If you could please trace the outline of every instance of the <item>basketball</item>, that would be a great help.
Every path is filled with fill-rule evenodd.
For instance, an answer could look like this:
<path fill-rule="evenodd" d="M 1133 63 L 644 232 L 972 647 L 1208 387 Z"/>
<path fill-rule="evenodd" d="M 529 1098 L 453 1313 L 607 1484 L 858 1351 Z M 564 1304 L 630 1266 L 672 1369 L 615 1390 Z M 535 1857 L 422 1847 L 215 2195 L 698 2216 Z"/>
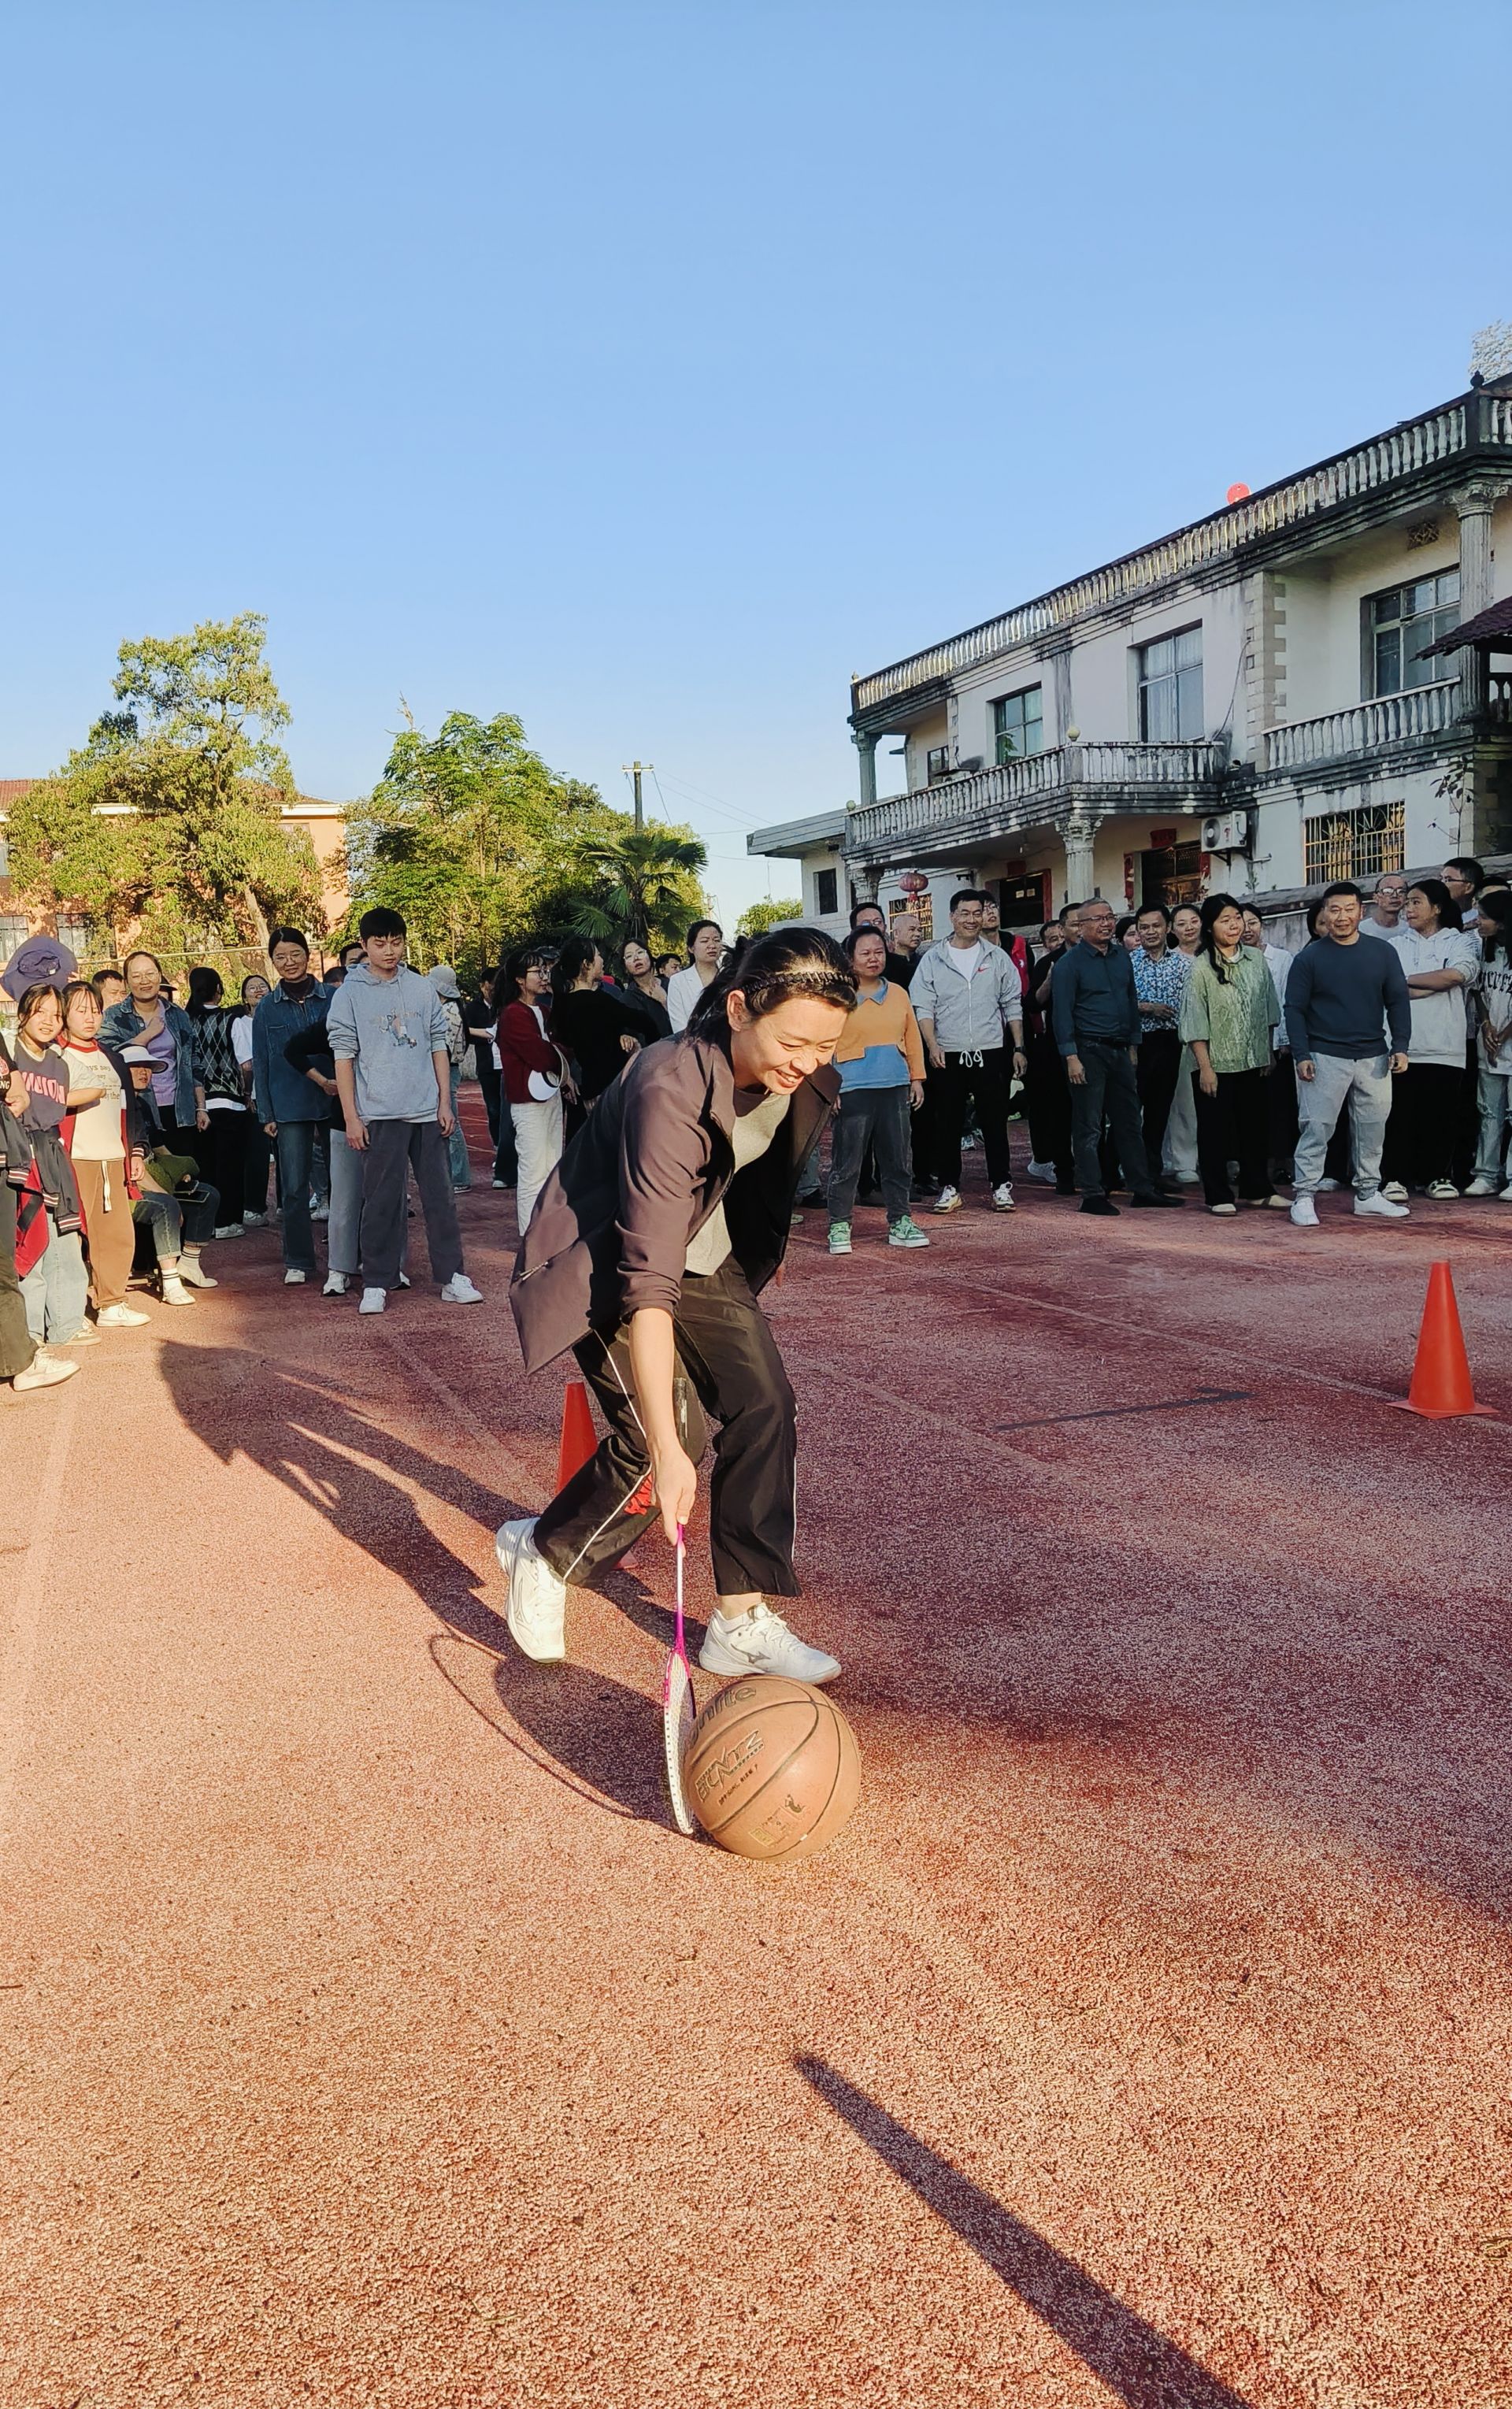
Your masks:
<path fill-rule="evenodd" d="M 833 1840 L 853 1815 L 859 1793 L 859 1757 L 847 1720 L 823 1691 L 782 1677 L 744 1676 L 727 1686 L 698 1716 L 682 1759 L 684 1794 L 702 1829 L 721 1846 L 746 1858 L 788 1863 L 818 1854 Z"/>

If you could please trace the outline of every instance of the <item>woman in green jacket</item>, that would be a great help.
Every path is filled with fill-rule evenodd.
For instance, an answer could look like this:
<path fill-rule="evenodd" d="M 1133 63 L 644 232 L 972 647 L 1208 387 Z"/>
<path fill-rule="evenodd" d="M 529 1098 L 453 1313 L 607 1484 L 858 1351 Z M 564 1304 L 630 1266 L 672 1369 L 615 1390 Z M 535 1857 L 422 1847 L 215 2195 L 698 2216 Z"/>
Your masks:
<path fill-rule="evenodd" d="M 1203 901 L 1198 951 L 1181 1006 L 1180 1033 L 1195 1056 L 1199 1166 L 1209 1212 L 1231 1218 L 1237 1210 L 1227 1166 L 1237 1161 L 1241 1202 L 1284 1209 L 1287 1200 L 1272 1191 L 1269 1172 L 1269 1076 L 1272 1060 L 1272 1032 L 1281 1020 L 1281 1006 L 1264 953 L 1243 945 L 1243 912 L 1231 896 L 1217 893 Z"/>

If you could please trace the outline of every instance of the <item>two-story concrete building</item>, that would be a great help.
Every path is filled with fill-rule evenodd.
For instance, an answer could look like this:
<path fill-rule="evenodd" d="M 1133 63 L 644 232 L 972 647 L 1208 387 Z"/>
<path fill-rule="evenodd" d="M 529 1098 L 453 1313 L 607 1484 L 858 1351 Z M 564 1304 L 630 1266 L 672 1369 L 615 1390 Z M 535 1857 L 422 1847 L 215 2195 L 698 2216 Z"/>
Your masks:
<path fill-rule="evenodd" d="M 754 836 L 751 849 L 795 856 L 828 904 L 830 872 L 842 919 L 853 889 L 900 904 L 898 873 L 927 873 L 938 920 L 940 888 L 964 874 L 1001 890 L 1006 918 L 1024 926 L 1094 892 L 1130 908 L 1149 895 L 1174 902 L 1219 884 L 1269 898 L 1326 881 L 1512 847 L 1512 635 L 1495 612 L 1480 645 L 1458 646 L 1458 630 L 1512 595 L 1512 377 L 1500 377 L 1258 494 L 1237 489 L 1225 510 L 852 683 L 850 726 L 859 755 L 859 800 L 845 812 Z M 900 791 L 879 793 L 878 755 L 903 764 Z"/>

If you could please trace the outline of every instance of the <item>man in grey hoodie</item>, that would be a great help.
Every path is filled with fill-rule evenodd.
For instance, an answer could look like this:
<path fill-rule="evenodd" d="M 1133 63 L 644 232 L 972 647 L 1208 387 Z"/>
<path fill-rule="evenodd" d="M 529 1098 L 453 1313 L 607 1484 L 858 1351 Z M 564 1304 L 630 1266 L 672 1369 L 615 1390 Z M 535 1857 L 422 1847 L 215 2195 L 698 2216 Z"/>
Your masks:
<path fill-rule="evenodd" d="M 398 1285 L 406 1218 L 409 1170 L 413 1168 L 424 1216 L 431 1267 L 446 1302 L 482 1303 L 481 1293 L 465 1274 L 446 1146 L 454 1123 L 445 1010 L 434 985 L 403 962 L 407 927 L 399 914 L 380 906 L 365 913 L 358 926 L 365 952 L 331 1002 L 326 1028 L 349 1146 L 365 1158 L 359 1249 L 363 1290 L 359 1310 L 365 1314 L 383 1311 L 388 1291 Z"/>

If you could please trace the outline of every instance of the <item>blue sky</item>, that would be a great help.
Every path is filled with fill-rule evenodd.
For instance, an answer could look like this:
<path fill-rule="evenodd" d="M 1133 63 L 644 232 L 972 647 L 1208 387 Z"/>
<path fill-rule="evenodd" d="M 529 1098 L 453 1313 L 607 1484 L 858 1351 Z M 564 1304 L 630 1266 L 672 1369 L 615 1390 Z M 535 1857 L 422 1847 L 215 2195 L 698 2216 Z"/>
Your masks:
<path fill-rule="evenodd" d="M 769 887 L 743 832 L 855 793 L 846 680 L 1217 506 L 1234 479 L 1258 486 L 1463 387 L 1472 330 L 1512 310 L 1492 103 L 1471 100 L 1505 38 L 1506 10 L 1476 5 L 1100 6 L 773 4 L 265 5 L 244 9 L 31 3 L 0 38 L 7 84 L 1 775 L 53 767 L 104 703 L 118 642 L 250 607 L 266 613 L 301 786 L 340 799 L 371 786 L 405 698 L 423 725 L 453 709 L 517 711 L 548 759 L 626 801 L 620 765 L 639 753 L 711 844 L 711 887 L 727 916 Z"/>

